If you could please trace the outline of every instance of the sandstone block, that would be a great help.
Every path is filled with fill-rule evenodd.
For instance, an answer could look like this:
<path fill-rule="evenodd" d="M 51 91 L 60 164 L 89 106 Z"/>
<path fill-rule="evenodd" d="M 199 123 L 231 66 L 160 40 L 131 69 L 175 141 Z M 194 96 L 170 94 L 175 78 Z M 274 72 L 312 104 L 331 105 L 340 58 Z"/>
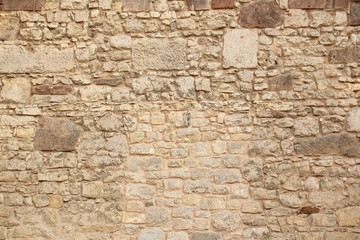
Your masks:
<path fill-rule="evenodd" d="M 325 8 L 325 6 L 327 2 L 326 0 L 304 0 L 300 1 L 296 0 L 289 0 L 288 6 L 290 7 L 288 8 L 306 9 L 321 9 Z"/>
<path fill-rule="evenodd" d="M 54 72 L 67 72 L 73 69 L 75 65 L 74 57 L 74 53 L 73 49 L 65 49 L 59 50 L 55 47 L 43 46 L 34 46 L 30 51 L 24 47 L 20 46 L 13 46 L 10 45 L 6 46 L 0 46 L 0 73 L 40 73 L 45 72 L 49 73 Z"/>
<path fill-rule="evenodd" d="M 287 75 L 283 75 L 271 78 L 268 81 L 269 90 L 272 91 L 279 91 L 288 90 L 286 91 L 292 90 L 293 86 L 293 79 L 292 75 L 288 74 Z"/>
<path fill-rule="evenodd" d="M 151 186 L 143 184 L 127 184 L 126 187 L 126 192 L 125 194 L 128 199 L 139 199 L 137 200 L 143 199 L 147 200 L 153 198 L 155 194 L 155 188 Z"/>
<path fill-rule="evenodd" d="M 152 155 L 156 152 L 151 144 L 133 144 L 130 149 L 130 153 L 134 155 Z"/>
<path fill-rule="evenodd" d="M 219 233 L 205 232 L 196 232 L 192 234 L 191 239 L 192 240 L 221 240 L 222 238 L 220 234 Z"/>
<path fill-rule="evenodd" d="M 316 136 L 319 132 L 319 125 L 318 120 L 313 118 L 308 117 L 306 118 L 300 118 L 295 120 L 294 129 L 295 127 L 295 135 L 302 136 L 302 137 L 307 136 Z"/>
<path fill-rule="evenodd" d="M 288 13 L 286 14 L 284 22 L 284 26 L 287 27 L 291 27 L 295 28 L 302 27 L 307 27 L 310 21 L 310 19 L 308 16 L 306 11 L 298 9 L 290 9 Z M 298 0 L 294 0 L 296 1 Z"/>
<path fill-rule="evenodd" d="M 45 207 L 49 205 L 49 197 L 45 194 L 39 194 L 37 195 L 36 195 L 32 197 L 34 205 L 38 208 Z"/>
<path fill-rule="evenodd" d="M 166 239 L 171 240 L 189 240 L 188 234 L 185 232 L 169 232 L 168 234 L 168 238 Z"/>
<path fill-rule="evenodd" d="M 194 181 L 189 181 L 185 182 L 184 187 L 184 192 L 187 193 L 205 193 L 209 192 L 210 188 L 211 188 L 211 184 L 209 180 L 198 180 Z"/>
<path fill-rule="evenodd" d="M 177 87 L 176 90 L 177 94 L 179 97 L 180 98 L 191 99 L 195 99 L 196 95 L 195 88 L 195 83 L 194 78 L 190 77 L 185 77 L 177 79 L 176 80 L 175 82 Z"/>
<path fill-rule="evenodd" d="M 346 199 L 341 193 L 333 192 L 311 192 L 309 196 L 309 201 L 318 207 L 324 207 L 333 209 L 334 208 L 338 208 L 343 207 L 346 203 L 345 199 Z"/>
<path fill-rule="evenodd" d="M 346 207 L 348 208 L 341 209 L 336 212 L 336 215 L 337 221 L 340 227 L 359 227 L 360 225 L 360 207 Z"/>
<path fill-rule="evenodd" d="M 0 6 L 0 11 L 40 11 L 42 6 L 42 4 L 41 0 L 2 0 Z"/>
<path fill-rule="evenodd" d="M 215 173 L 215 183 L 218 184 L 224 184 L 240 182 L 241 180 L 240 170 L 228 170 L 222 169 L 224 170 L 217 170 Z"/>
<path fill-rule="evenodd" d="M 211 5 L 211 0 L 187 0 L 189 10 L 197 10 L 195 11 L 202 10 L 209 10 Z"/>
<path fill-rule="evenodd" d="M 360 3 L 357 3 L 353 2 L 350 9 L 349 24 L 351 26 L 356 26 L 360 25 Z"/>
<path fill-rule="evenodd" d="M 95 79 L 94 82 L 95 85 L 104 85 L 111 86 L 113 87 L 118 86 L 124 82 L 124 79 L 122 78 L 110 78 L 108 79 Z"/>
<path fill-rule="evenodd" d="M 61 0 L 60 3 L 60 7 L 61 9 L 70 10 L 75 10 L 84 9 L 88 6 L 89 0 Z"/>
<path fill-rule="evenodd" d="M 215 213 L 213 217 L 212 224 L 215 230 L 220 231 L 233 231 L 237 229 L 240 225 L 241 220 L 239 215 L 236 213 L 235 213 L 228 211 L 221 211 L 223 212 L 219 212 Z"/>
<path fill-rule="evenodd" d="M 145 229 L 141 231 L 138 237 L 138 240 L 165 240 L 165 234 L 161 229 L 157 228 L 152 228 L 154 229 Z"/>
<path fill-rule="evenodd" d="M 122 217 L 122 222 L 125 223 L 139 224 L 143 224 L 146 223 L 146 215 L 141 213 L 125 212 L 123 212 Z"/>
<path fill-rule="evenodd" d="M 259 157 L 259 159 L 255 159 L 249 160 L 245 162 L 242 168 L 242 172 L 245 179 L 250 182 L 259 181 L 261 181 L 263 178 L 263 172 L 262 161 Z"/>
<path fill-rule="evenodd" d="M 258 37 L 258 30 L 254 29 L 233 29 L 231 30 L 227 30 L 224 37 L 224 47 L 223 51 L 224 63 L 224 68 L 228 68 L 232 67 L 239 68 L 256 68 L 257 66 Z"/>
<path fill-rule="evenodd" d="M 355 233 L 343 232 L 326 232 L 325 239 L 328 240 L 337 240 L 341 239 L 352 240 L 358 240 L 360 238 L 360 234 Z"/>
<path fill-rule="evenodd" d="M 64 118 L 42 118 L 39 120 L 40 128 L 35 132 L 34 146 L 36 149 L 44 151 L 61 151 L 66 152 L 75 150 L 79 137 L 82 131 L 81 127 L 77 126 L 75 123 Z"/>
<path fill-rule="evenodd" d="M 182 70 L 185 64 L 186 48 L 186 41 L 182 39 L 154 39 L 144 38 L 142 39 L 138 39 L 133 41 L 133 49 L 132 47 L 133 55 L 133 62 L 135 69 L 142 70 Z"/>
<path fill-rule="evenodd" d="M 29 99 L 31 96 L 31 84 L 29 79 L 21 78 L 14 78 L 9 80 L 11 81 L 5 82 L 1 90 L 1 95 L 0 95 L 3 99 L 13 101 L 19 103 L 26 103 Z"/>
<path fill-rule="evenodd" d="M 4 171 L 0 172 L 0 182 L 12 182 L 16 181 L 16 178 L 14 172 L 8 171 Z"/>
<path fill-rule="evenodd" d="M 109 132 L 116 131 L 118 131 L 123 125 L 123 121 L 122 116 L 117 114 L 111 113 L 110 113 L 102 117 L 98 122 L 98 126 L 101 130 Z"/>
<path fill-rule="evenodd" d="M 18 31 L 19 31 L 19 21 L 17 18 L 11 17 L 6 17 L 2 16 L 0 20 L 0 41 L 11 40 L 16 40 Z M 1 5 L 0 7 L 1 9 Z"/>
<path fill-rule="evenodd" d="M 212 9 L 230 9 L 234 8 L 235 4 L 235 0 L 212 0 Z"/>
<path fill-rule="evenodd" d="M 272 2 L 262 1 L 258 1 L 258 2 L 250 4 L 246 6 L 240 10 L 240 16 L 239 21 L 241 26 L 248 28 L 272 28 L 283 24 L 284 20 L 283 14 L 281 9 L 276 3 Z"/>
<path fill-rule="evenodd" d="M 34 87 L 32 92 L 33 94 L 42 95 L 66 95 L 72 92 L 72 87 L 71 86 L 63 85 L 40 85 Z"/>
<path fill-rule="evenodd" d="M 169 225 L 171 222 L 171 213 L 170 209 L 161 207 L 151 207 L 153 208 L 149 208 L 147 212 L 148 216 L 148 225 L 151 226 L 157 226 L 161 227 Z"/>
<path fill-rule="evenodd" d="M 87 198 L 94 198 L 94 199 L 98 198 L 102 198 L 103 196 L 103 191 L 104 193 L 103 187 L 103 183 L 101 182 L 91 182 L 87 183 L 83 183 L 82 186 L 82 196 L 86 197 Z"/>
<path fill-rule="evenodd" d="M 280 194 L 279 198 L 282 204 L 285 206 L 292 208 L 297 208 L 301 206 L 301 200 L 299 198 L 297 193 L 283 193 L 285 194 Z"/>
<path fill-rule="evenodd" d="M 244 213 L 262 213 L 263 211 L 261 204 L 261 203 L 253 201 L 249 202 L 246 202 L 242 203 L 241 210 Z"/>
<path fill-rule="evenodd" d="M 110 38 L 110 45 L 115 48 L 120 49 L 127 49 L 131 48 L 131 37 L 126 35 L 118 35 Z"/>
<path fill-rule="evenodd" d="M 350 132 L 360 132 L 360 108 L 354 108 L 350 110 L 347 120 L 347 130 Z"/>
<path fill-rule="evenodd" d="M 151 0 L 124 0 L 122 1 L 123 5 L 123 11 L 126 12 L 139 12 L 150 11 L 151 7 Z"/>

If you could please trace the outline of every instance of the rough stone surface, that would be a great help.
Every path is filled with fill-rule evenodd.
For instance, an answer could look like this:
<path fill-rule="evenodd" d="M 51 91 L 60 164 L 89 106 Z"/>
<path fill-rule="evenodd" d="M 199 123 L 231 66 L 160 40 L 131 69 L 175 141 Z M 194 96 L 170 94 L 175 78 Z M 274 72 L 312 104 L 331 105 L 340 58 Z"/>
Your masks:
<path fill-rule="evenodd" d="M 193 240 L 221 240 L 222 238 L 220 234 L 219 233 L 205 232 L 196 232 L 194 233 L 193 233 L 190 239 Z"/>
<path fill-rule="evenodd" d="M 284 20 L 283 14 L 281 9 L 277 4 L 265 1 L 258 1 L 260 2 L 253 3 L 246 6 L 241 9 L 240 12 L 239 22 L 242 27 L 251 28 L 272 28 L 283 24 Z"/>
<path fill-rule="evenodd" d="M 32 92 L 33 94 L 44 95 L 65 95 L 71 93 L 73 87 L 64 85 L 65 86 L 57 85 L 53 86 L 49 85 L 39 85 L 41 86 L 36 86 L 34 87 Z"/>
<path fill-rule="evenodd" d="M 161 229 L 155 228 L 153 229 L 146 229 L 140 232 L 138 239 L 139 240 L 165 240 L 165 234 Z"/>
<path fill-rule="evenodd" d="M 187 0 L 187 2 L 189 10 L 197 10 L 195 11 L 202 10 L 209 10 L 211 6 L 211 0 Z"/>
<path fill-rule="evenodd" d="M 34 47 L 31 49 L 27 49 L 21 46 L 0 46 L 0 54 L 1 58 L 0 63 L 0 73 L 30 73 L 53 72 L 65 72 L 69 71 L 73 69 L 75 65 L 74 58 L 74 53 L 72 49 L 57 50 L 57 48 L 44 46 Z"/>
<path fill-rule="evenodd" d="M 34 146 L 36 149 L 44 151 L 62 151 L 66 152 L 75 150 L 79 138 L 82 131 L 81 127 L 76 125 L 75 123 L 66 119 L 58 118 L 43 118 L 39 120 L 40 128 L 35 132 Z"/>
<path fill-rule="evenodd" d="M 292 75 L 288 74 L 289 75 L 283 75 L 271 78 L 268 80 L 269 90 L 272 91 L 282 91 L 286 90 L 288 91 L 292 90 L 293 86 L 293 79 Z"/>
<path fill-rule="evenodd" d="M 30 100 L 29 99 L 31 94 L 31 84 L 29 79 L 21 78 L 14 78 L 9 81 L 4 83 L 4 85 L 1 90 L 1 97 L 6 100 L 13 101 L 19 103 L 25 103 Z"/>
<path fill-rule="evenodd" d="M 318 119 L 310 118 L 300 118 L 296 120 L 294 125 L 295 131 L 295 135 L 304 136 L 316 136 L 319 132 L 319 124 L 317 120 Z"/>
<path fill-rule="evenodd" d="M 237 229 L 240 225 L 241 220 L 239 215 L 236 213 L 231 212 L 227 211 L 221 211 L 223 212 L 219 212 L 215 213 L 214 218 L 213 216 L 212 224 L 215 230 L 220 231 L 232 231 Z"/>
<path fill-rule="evenodd" d="M 349 24 L 351 26 L 356 26 L 360 25 L 360 3 L 357 3 L 353 2 L 350 9 Z"/>
<path fill-rule="evenodd" d="M 339 226 L 346 227 L 359 227 L 360 225 L 360 207 L 346 207 L 348 208 L 341 209 L 336 212 L 337 221 L 339 225 Z"/>
<path fill-rule="evenodd" d="M 149 11 L 151 6 L 151 1 L 149 0 L 125 0 L 122 2 L 123 6 L 123 11 L 128 12 L 136 12 Z"/>
<path fill-rule="evenodd" d="M 325 8 L 325 6 L 327 2 L 326 0 L 305 0 L 301 1 L 293 0 L 289 0 L 289 4 L 288 2 L 289 8 L 312 9 L 320 9 Z"/>
<path fill-rule="evenodd" d="M 133 41 L 133 59 L 134 65 L 137 69 L 141 69 L 146 70 L 146 69 L 157 70 L 180 70 L 184 68 L 186 51 L 185 48 L 186 44 L 183 39 L 172 39 L 168 40 L 162 39 L 139 39 Z"/>
<path fill-rule="evenodd" d="M 18 32 L 19 26 L 19 21 L 17 18 L 13 17 L 2 17 L 0 20 L 0 40 L 4 41 L 5 40 L 16 40 Z"/>
<path fill-rule="evenodd" d="M 151 186 L 143 184 L 128 184 L 126 190 L 126 197 L 129 199 L 151 199 L 155 194 L 155 188 Z"/>
<path fill-rule="evenodd" d="M 212 9 L 231 9 L 235 7 L 235 0 L 212 0 Z"/>
<path fill-rule="evenodd" d="M 351 111 L 349 113 L 347 120 L 347 130 L 351 132 L 360 132 L 360 108 L 353 108 L 355 109 L 351 109 Z"/>
<path fill-rule="evenodd" d="M 241 68 L 255 68 L 257 65 L 257 57 L 258 39 L 258 35 L 257 30 L 237 29 L 232 30 L 227 30 L 224 39 L 224 47 L 223 52 L 224 62 L 223 66 L 226 68 L 232 67 Z"/>
<path fill-rule="evenodd" d="M 41 0 L 2 0 L 0 6 L 0 10 L 3 11 L 40 11 L 41 9 L 42 4 Z"/>

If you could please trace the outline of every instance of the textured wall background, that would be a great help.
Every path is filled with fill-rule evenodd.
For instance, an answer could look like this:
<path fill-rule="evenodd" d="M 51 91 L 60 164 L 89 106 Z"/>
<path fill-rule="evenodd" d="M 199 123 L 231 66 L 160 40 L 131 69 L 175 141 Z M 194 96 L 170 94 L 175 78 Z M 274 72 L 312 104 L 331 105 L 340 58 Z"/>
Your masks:
<path fill-rule="evenodd" d="M 42 0 L 0 0 L 0 168 L 0 239 L 199 240 L 262 240 L 360 240 L 360 117 L 359 96 L 360 86 L 360 2 L 340 0 L 288 0 L 268 1 L 232 0 Z"/>

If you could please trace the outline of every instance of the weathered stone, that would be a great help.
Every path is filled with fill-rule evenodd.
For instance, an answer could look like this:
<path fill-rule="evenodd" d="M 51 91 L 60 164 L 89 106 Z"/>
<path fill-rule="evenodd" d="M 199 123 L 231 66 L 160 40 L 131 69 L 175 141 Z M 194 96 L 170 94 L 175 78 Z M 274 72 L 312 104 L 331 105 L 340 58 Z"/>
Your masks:
<path fill-rule="evenodd" d="M 77 10 L 84 9 L 88 6 L 89 0 L 61 0 L 60 3 L 60 7 L 61 9 L 72 10 Z"/>
<path fill-rule="evenodd" d="M 288 75 L 283 75 L 271 78 L 268 80 L 269 90 L 272 91 L 281 91 L 285 90 L 289 91 L 292 90 L 293 86 L 293 76 L 290 74 L 286 74 Z"/>
<path fill-rule="evenodd" d="M 102 204 L 99 210 L 98 219 L 100 221 L 112 224 L 118 224 L 122 223 L 122 217 L 123 209 L 121 205 L 122 204 L 109 202 L 107 203 Z"/>
<path fill-rule="evenodd" d="M 150 11 L 151 7 L 151 0 L 124 0 L 123 2 L 122 0 L 123 7 L 123 11 L 126 12 L 139 12 Z"/>
<path fill-rule="evenodd" d="M 72 92 L 72 87 L 71 86 L 63 85 L 40 85 L 34 87 L 32 92 L 33 94 L 42 95 L 66 95 Z"/>
<path fill-rule="evenodd" d="M 17 38 L 17 34 L 19 30 L 19 22 L 18 18 L 10 17 L 6 17 L 2 16 L 0 20 L 0 41 L 10 40 L 14 40 Z M 1 10 L 1 6 L 0 4 L 0 8 Z"/>
<path fill-rule="evenodd" d="M 258 39 L 258 30 L 254 29 L 233 29 L 231 30 L 227 30 L 224 37 L 224 46 L 223 50 L 224 64 L 224 68 L 228 68 L 232 67 L 239 68 L 256 68 L 257 66 Z"/>
<path fill-rule="evenodd" d="M 13 101 L 19 103 L 26 103 L 29 99 L 31 95 L 31 84 L 29 79 L 21 78 L 14 78 L 7 82 L 4 82 L 4 85 L 1 90 L 1 95 L 0 95 L 3 99 Z"/>
<path fill-rule="evenodd" d="M 127 49 L 131 48 L 131 37 L 126 35 L 118 35 L 110 38 L 110 43 L 111 47 L 113 47 L 119 49 Z"/>
<path fill-rule="evenodd" d="M 196 232 L 192 234 L 191 239 L 192 240 L 221 240 L 222 238 L 220 234 L 219 233 L 205 232 Z"/>
<path fill-rule="evenodd" d="M 250 201 L 252 202 L 246 202 L 242 203 L 241 210 L 244 213 L 262 213 L 263 211 L 261 204 L 261 203 L 254 201 Z"/>
<path fill-rule="evenodd" d="M 111 86 L 113 87 L 118 86 L 124 82 L 124 79 L 122 78 L 116 78 L 112 79 L 96 79 L 94 80 L 94 84 L 99 85 L 106 85 Z"/>
<path fill-rule="evenodd" d="M 295 142 L 295 148 L 298 154 L 310 155 L 314 155 L 327 154 L 327 155 L 332 154 L 342 155 L 352 157 L 360 157 L 360 145 L 356 137 L 345 133 L 340 134 L 334 134 L 316 138 L 302 139 L 297 139 Z"/>
<path fill-rule="evenodd" d="M 352 26 L 356 26 L 360 25 L 360 3 L 356 3 L 354 1 L 351 5 L 349 19 L 349 25 Z"/>
<path fill-rule="evenodd" d="M 98 198 L 102 198 L 103 196 L 103 191 L 104 193 L 103 187 L 103 183 L 101 182 L 91 182 L 87 183 L 83 183 L 82 186 L 82 196 L 86 197 L 87 198 L 94 198 L 94 199 Z"/>
<path fill-rule="evenodd" d="M 35 134 L 34 143 L 34 147 L 39 150 L 46 151 L 62 151 L 66 152 L 75 150 L 80 135 L 82 131 L 81 127 L 78 126 L 74 123 L 64 118 L 41 118 L 39 121 L 40 127 Z"/>
<path fill-rule="evenodd" d="M 37 195 L 36 195 L 32 197 L 34 205 L 38 208 L 45 207 L 49 205 L 49 197 L 45 194 L 39 194 Z"/>
<path fill-rule="evenodd" d="M 196 181 L 191 181 L 185 182 L 184 187 L 184 192 L 187 193 L 206 193 L 210 191 L 211 185 L 210 181 L 208 180 L 198 180 Z"/>
<path fill-rule="evenodd" d="M 217 184 L 223 184 L 240 182 L 241 180 L 240 170 L 228 170 L 222 169 L 224 170 L 220 170 L 216 171 L 214 177 L 216 185 Z"/>
<path fill-rule="evenodd" d="M 4 45 L 0 47 L 0 73 L 40 73 L 45 72 L 49 73 L 54 72 L 67 72 L 73 69 L 75 65 L 74 57 L 74 53 L 73 49 L 66 49 L 58 50 L 57 48 L 48 46 L 35 46 L 30 49 L 20 46 Z"/>
<path fill-rule="evenodd" d="M 4 171 L 0 172 L 0 182 L 12 182 L 16 181 L 16 178 L 14 172 L 8 171 Z"/>
<path fill-rule="evenodd" d="M 182 39 L 172 39 L 168 40 L 164 39 L 157 39 L 141 38 L 133 41 L 133 45 L 132 52 L 133 62 L 135 69 L 142 70 L 150 69 L 153 70 L 182 70 L 185 64 L 186 46 L 186 41 Z"/>
<path fill-rule="evenodd" d="M 130 149 L 130 153 L 136 155 L 153 155 L 155 152 L 154 148 L 149 144 L 133 144 Z"/>
<path fill-rule="evenodd" d="M 212 9 L 230 9 L 234 8 L 235 4 L 235 0 L 212 0 Z"/>
<path fill-rule="evenodd" d="M 279 198 L 282 204 L 288 207 L 293 208 L 297 208 L 301 206 L 301 200 L 299 198 L 297 193 L 283 193 L 285 194 L 280 194 Z"/>
<path fill-rule="evenodd" d="M 139 224 L 143 224 L 146 223 L 146 215 L 142 213 L 124 212 L 122 218 L 122 222 L 125 223 Z"/>
<path fill-rule="evenodd" d="M 122 116 L 113 113 L 109 113 L 103 117 L 98 121 L 98 125 L 101 130 L 110 132 L 119 130 L 123 125 L 123 121 Z"/>
<path fill-rule="evenodd" d="M 237 229 L 240 225 L 241 220 L 238 214 L 228 211 L 221 211 L 223 212 L 219 212 L 215 213 L 213 217 L 212 224 L 215 230 L 220 231 L 233 231 Z"/>
<path fill-rule="evenodd" d="M 336 212 L 336 215 L 337 221 L 340 227 L 359 227 L 360 225 L 360 207 L 346 207 L 348 208 L 341 209 Z"/>
<path fill-rule="evenodd" d="M 360 234 L 355 233 L 343 232 L 326 232 L 325 239 L 328 240 L 337 240 L 341 239 L 352 240 L 358 240 L 360 238 Z"/>
<path fill-rule="evenodd" d="M 334 209 L 332 208 L 338 208 L 343 207 L 346 203 L 345 199 L 346 199 L 341 193 L 335 192 L 311 192 L 309 195 L 309 201 L 317 207 L 322 207 Z"/>
<path fill-rule="evenodd" d="M 347 9 L 348 7 L 348 5 L 349 1 L 347 0 L 328 0 L 327 7 L 327 8 L 338 9 Z"/>
<path fill-rule="evenodd" d="M 319 208 L 316 207 L 306 206 L 304 207 L 303 207 L 300 209 L 299 209 L 298 213 L 301 214 L 308 214 L 319 213 Z"/>
<path fill-rule="evenodd" d="M 196 95 L 195 89 L 195 85 L 194 78 L 190 77 L 184 77 L 182 78 L 176 79 L 176 81 L 175 81 L 177 86 L 176 91 L 180 99 L 181 98 L 190 99 L 194 99 Z"/>
<path fill-rule="evenodd" d="M 148 216 L 148 225 L 153 227 L 154 226 L 160 226 L 162 227 L 171 224 L 171 213 L 169 209 L 167 208 L 155 207 L 151 207 L 153 208 L 149 208 L 147 212 Z"/>
<path fill-rule="evenodd" d="M 288 7 L 289 5 L 289 8 L 307 9 L 321 9 L 325 8 L 326 2 L 326 0 L 304 0 L 300 1 L 296 0 L 289 0 Z"/>
<path fill-rule="evenodd" d="M 277 156 L 280 152 L 280 148 L 279 144 L 273 141 L 269 140 L 265 140 L 261 141 L 254 141 L 250 143 L 249 148 L 249 152 L 250 156 Z"/>
<path fill-rule="evenodd" d="M 246 161 L 243 166 L 242 168 L 242 172 L 245 179 L 250 182 L 259 181 L 263 180 L 263 172 L 262 161 L 259 157 L 258 159 L 254 159 Z"/>
<path fill-rule="evenodd" d="M 284 26 L 287 27 L 297 28 L 302 27 L 307 27 L 310 21 L 310 19 L 308 16 L 306 11 L 297 9 L 290 9 L 288 13 L 286 14 L 284 22 Z"/>
<path fill-rule="evenodd" d="M 169 232 L 168 235 L 167 240 L 189 240 L 188 234 L 185 232 Z"/>
<path fill-rule="evenodd" d="M 246 126 L 251 124 L 251 117 L 247 114 L 235 114 L 227 116 L 226 116 L 224 120 L 225 121 L 225 125 L 230 126 Z"/>
<path fill-rule="evenodd" d="M 341 49 L 336 49 L 330 50 L 329 57 L 330 64 L 331 63 L 345 63 L 357 61 L 360 61 L 360 48 L 356 47 L 349 47 Z"/>
<path fill-rule="evenodd" d="M 302 137 L 307 136 L 317 136 L 315 135 L 319 134 L 319 124 L 317 119 L 316 119 L 308 117 L 304 118 L 299 118 L 295 120 L 294 128 L 295 130 L 295 135 L 302 136 Z"/>
<path fill-rule="evenodd" d="M 347 120 L 347 130 L 350 132 L 360 132 L 360 108 L 354 108 L 350 110 Z"/>
<path fill-rule="evenodd" d="M 284 20 L 283 14 L 281 8 L 276 3 L 265 1 L 258 1 L 258 2 L 250 4 L 242 8 L 240 12 L 239 22 L 242 27 L 251 28 L 272 28 L 283 24 Z"/>
<path fill-rule="evenodd" d="M 197 10 L 195 11 L 202 10 L 209 10 L 211 5 L 211 0 L 187 0 L 187 2 L 189 10 Z"/>
<path fill-rule="evenodd" d="M 147 200 L 153 198 L 155 194 L 155 188 L 151 186 L 143 184 L 127 184 L 126 187 L 126 194 L 125 194 L 128 199 L 143 199 Z"/>
<path fill-rule="evenodd" d="M 165 240 L 165 234 L 161 229 L 157 228 L 152 228 L 154 229 L 145 229 L 141 231 L 138 237 L 138 240 Z"/>
<path fill-rule="evenodd" d="M 0 11 L 40 11 L 41 9 L 42 4 L 41 0 L 2 0 L 0 6 Z"/>

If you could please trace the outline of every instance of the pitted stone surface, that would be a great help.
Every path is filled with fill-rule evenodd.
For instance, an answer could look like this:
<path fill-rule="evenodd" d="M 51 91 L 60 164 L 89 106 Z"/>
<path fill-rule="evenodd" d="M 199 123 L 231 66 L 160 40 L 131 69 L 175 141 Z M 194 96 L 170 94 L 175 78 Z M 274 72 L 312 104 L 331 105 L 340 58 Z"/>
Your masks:
<path fill-rule="evenodd" d="M 149 11 L 151 7 L 151 1 L 149 0 L 124 0 L 122 1 L 123 7 L 123 11 L 128 12 L 134 12 Z"/>
<path fill-rule="evenodd" d="M 0 40 L 4 41 L 5 40 L 16 40 L 18 32 L 19 25 L 19 21 L 17 18 L 13 17 L 1 17 L 0 22 Z"/>
<path fill-rule="evenodd" d="M 296 0 L 289 0 L 289 8 L 293 8 L 308 9 L 321 9 L 325 7 L 327 3 L 327 1 L 325 0 L 304 0 L 300 1 Z"/>
<path fill-rule="evenodd" d="M 209 10 L 211 6 L 211 0 L 187 0 L 187 2 L 189 10 Z"/>

